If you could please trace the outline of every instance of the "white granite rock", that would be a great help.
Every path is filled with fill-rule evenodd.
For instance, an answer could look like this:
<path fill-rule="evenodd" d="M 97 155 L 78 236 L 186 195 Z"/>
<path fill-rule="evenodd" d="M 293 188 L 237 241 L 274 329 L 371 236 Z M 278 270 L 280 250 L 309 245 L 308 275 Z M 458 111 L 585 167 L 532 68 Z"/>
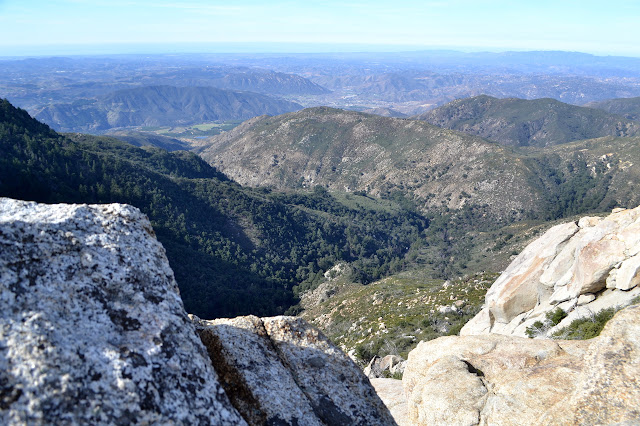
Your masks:
<path fill-rule="evenodd" d="M 640 255 L 635 255 L 635 256 L 623 261 L 616 273 L 615 288 L 624 291 L 630 290 L 640 284 Z"/>
<path fill-rule="evenodd" d="M 543 272 L 542 266 L 548 265 L 555 257 L 569 238 L 573 236 L 580 228 L 573 222 L 553 227 L 542 236 L 526 247 L 523 251 L 509 266 L 490 288 L 486 296 L 486 304 L 496 322 L 508 323 L 519 314 L 534 308 L 538 300 L 538 290 L 540 277 Z"/>
<path fill-rule="evenodd" d="M 525 336 L 527 327 L 536 321 L 543 319 L 546 313 L 560 307 L 570 315 L 566 318 L 577 318 L 573 313 L 579 308 L 583 311 L 595 312 L 599 309 L 628 304 L 635 296 L 635 290 L 640 282 L 640 207 L 633 209 L 617 209 L 610 215 L 604 218 L 589 217 L 580 219 L 577 225 L 573 222 L 555 226 L 525 248 L 490 288 L 485 299 L 485 308 L 463 327 L 460 334 L 467 335 L 490 333 L 509 334 Z"/>
<path fill-rule="evenodd" d="M 577 305 L 580 306 L 587 304 L 595 300 L 596 298 L 595 294 L 588 293 L 582 295 L 578 298 Z"/>
<path fill-rule="evenodd" d="M 124 205 L 46 205 L 0 198 L 0 424 L 245 424 L 226 396 L 218 381 L 207 354 L 184 310 L 177 287 L 163 248 L 155 238 L 149 221 L 138 209 Z"/>
<path fill-rule="evenodd" d="M 403 381 L 407 402 L 408 423 L 412 425 L 579 425 L 640 424 L 640 381 L 640 306 L 635 305 L 618 312 L 598 337 L 583 341 L 569 341 L 525 338 L 492 334 L 473 336 L 451 336 L 420 343 L 409 355 Z"/>

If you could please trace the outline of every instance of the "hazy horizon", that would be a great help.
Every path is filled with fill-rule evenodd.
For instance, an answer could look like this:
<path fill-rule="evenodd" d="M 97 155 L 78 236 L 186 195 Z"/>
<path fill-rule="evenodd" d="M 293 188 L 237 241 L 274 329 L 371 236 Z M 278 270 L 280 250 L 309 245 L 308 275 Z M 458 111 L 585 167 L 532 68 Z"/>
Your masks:
<path fill-rule="evenodd" d="M 640 58 L 640 55 L 630 55 L 602 54 L 580 51 L 544 49 L 502 49 L 481 47 L 457 46 L 449 47 L 429 46 L 391 45 L 364 45 L 344 43 L 345 44 L 279 43 L 186 43 L 181 44 L 155 43 L 147 44 L 109 44 L 87 45 L 57 45 L 23 46 L 13 48 L 0 46 L 0 59 L 40 58 L 59 56 L 66 57 L 116 56 L 123 55 L 196 55 L 216 54 L 227 55 L 251 55 L 290 54 L 294 55 L 305 54 L 317 55 L 351 53 L 374 53 L 384 54 L 429 52 L 478 53 L 539 52 L 557 52 L 583 54 L 599 57 L 619 57 Z"/>
<path fill-rule="evenodd" d="M 0 56 L 5 57 L 69 55 L 70 56 L 117 55 L 207 54 L 308 54 L 355 53 L 394 53 L 427 51 L 456 52 L 487 52 L 498 53 L 506 50 L 484 48 L 480 47 L 459 46 L 451 47 L 411 45 L 384 45 L 341 43 L 321 43 L 257 42 L 232 42 L 228 43 L 136 43 L 76 45 L 42 45 L 10 47 L 6 46 L 0 46 Z M 513 51 L 528 51 L 525 49 L 513 49 Z"/>
<path fill-rule="evenodd" d="M 339 2 L 328 0 L 316 5 L 284 0 L 267 2 L 256 0 L 239 0 L 233 4 L 201 0 L 178 1 L 160 0 L 59 0 L 54 3 L 43 1 L 0 0 L 0 56 L 10 57 L 60 55 L 190 53 L 319 53 L 361 51 L 390 52 L 418 50 L 501 51 L 557 51 L 580 52 L 603 56 L 619 56 L 640 57 L 640 29 L 636 24 L 640 14 L 640 3 L 630 0 L 612 0 L 605 2 L 594 0 L 539 1 L 534 3 L 505 0 L 453 0 L 389 2 L 380 0 Z"/>

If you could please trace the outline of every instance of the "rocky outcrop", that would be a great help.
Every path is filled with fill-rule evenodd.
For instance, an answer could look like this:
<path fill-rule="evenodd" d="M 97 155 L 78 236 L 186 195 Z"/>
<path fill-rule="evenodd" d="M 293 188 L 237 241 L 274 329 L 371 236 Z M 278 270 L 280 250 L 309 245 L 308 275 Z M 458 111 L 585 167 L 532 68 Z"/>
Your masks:
<path fill-rule="evenodd" d="M 572 222 L 555 226 L 529 245 L 509 266 L 487 292 L 484 309 L 461 330 L 461 336 L 488 333 L 510 334 L 524 336 L 527 328 L 537 321 L 544 321 L 548 312 L 560 308 L 568 314 L 564 320 L 547 332 L 551 333 L 570 324 L 575 319 L 592 315 L 606 308 L 624 306 L 640 294 L 640 207 L 633 209 L 617 209 L 607 217 L 584 217 L 576 223 Z"/>
<path fill-rule="evenodd" d="M 461 336 L 444 337 L 428 342 L 422 342 L 410 354 L 402 382 L 408 402 L 408 422 L 418 425 L 452 424 L 553 425 L 640 423 L 640 410 L 637 406 L 640 394 L 640 306 L 633 305 L 619 311 L 597 338 L 583 341 L 574 341 L 524 338 L 525 332 L 535 321 L 545 320 L 548 313 L 560 308 L 569 315 L 547 333 L 549 334 L 580 317 L 611 307 L 621 308 L 632 303 L 640 293 L 640 208 L 630 210 L 616 209 L 607 218 L 591 217 L 553 227 L 524 250 L 487 291 L 485 308 L 461 330 Z"/>
<path fill-rule="evenodd" d="M 244 424 L 242 419 L 229 401 L 183 307 L 173 275 L 161 246 L 154 237 L 150 222 L 137 209 L 124 205 L 46 205 L 0 198 L 0 424 L 120 424 L 136 423 Z"/>
<path fill-rule="evenodd" d="M 391 375 L 392 376 L 397 374 L 402 375 L 406 366 L 406 360 L 399 356 L 395 355 L 387 355 L 383 357 L 374 356 L 369 363 L 364 369 L 363 371 L 366 376 L 370 378 L 379 378 Z"/>
<path fill-rule="evenodd" d="M 184 310 L 171 269 L 146 217 L 133 207 L 122 205 L 46 205 L 0 198 L 0 424 L 159 424 L 272 425 L 395 424 L 368 380 L 349 359 L 316 330 L 299 319 L 287 317 L 264 318 L 250 317 L 212 321 L 190 320 Z"/>
<path fill-rule="evenodd" d="M 532 339 L 494 334 L 474 336 L 451 336 L 421 343 L 409 354 L 408 365 L 403 378 L 403 385 L 408 401 L 408 423 L 414 425 L 467 425 L 484 424 L 507 425 L 581 425 L 625 423 L 634 424 L 640 421 L 640 410 L 637 405 L 640 395 L 640 306 L 636 305 L 620 311 L 607 325 L 599 337 L 585 341 L 572 341 Z"/>
<path fill-rule="evenodd" d="M 351 425 L 393 425 L 394 421 L 368 380 L 354 363 L 339 349 L 317 330 L 299 318 L 287 317 L 260 318 L 253 316 L 205 321 L 194 318 L 199 334 L 208 350 L 215 368 L 221 376 L 223 385 L 233 403 L 250 424 Z"/>

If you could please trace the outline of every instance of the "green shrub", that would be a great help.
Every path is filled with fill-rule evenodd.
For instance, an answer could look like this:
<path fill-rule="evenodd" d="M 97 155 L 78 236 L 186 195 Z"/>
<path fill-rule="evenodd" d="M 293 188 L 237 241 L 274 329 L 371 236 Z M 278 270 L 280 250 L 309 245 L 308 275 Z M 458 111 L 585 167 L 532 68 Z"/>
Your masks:
<path fill-rule="evenodd" d="M 525 333 L 529 338 L 533 338 L 538 336 L 543 335 L 551 328 L 555 326 L 561 322 L 567 315 L 565 311 L 560 308 L 556 308 L 555 310 L 547 312 L 545 316 L 545 322 L 539 321 L 534 322 L 531 326 L 527 327 Z"/>
<path fill-rule="evenodd" d="M 617 310 L 613 308 L 608 308 L 600 311 L 591 317 L 577 319 L 573 321 L 566 327 L 555 332 L 552 337 L 573 340 L 586 340 L 598 336 L 608 321 L 613 317 Z"/>
<path fill-rule="evenodd" d="M 560 323 L 563 319 L 567 317 L 567 313 L 563 310 L 560 308 L 558 308 L 553 311 L 547 312 L 546 316 L 545 316 L 548 321 L 550 322 L 551 326 L 555 326 Z"/>
<path fill-rule="evenodd" d="M 529 338 L 533 338 L 542 334 L 546 331 L 545 326 L 541 321 L 535 321 L 531 326 L 527 327 L 525 333 Z"/>

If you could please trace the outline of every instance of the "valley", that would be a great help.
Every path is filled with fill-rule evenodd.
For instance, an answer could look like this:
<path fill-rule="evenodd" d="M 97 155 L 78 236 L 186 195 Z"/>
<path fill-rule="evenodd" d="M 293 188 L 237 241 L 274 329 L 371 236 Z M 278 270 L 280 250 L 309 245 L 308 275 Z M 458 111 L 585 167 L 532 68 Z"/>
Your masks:
<path fill-rule="evenodd" d="M 420 341 L 455 333 L 480 309 L 486 289 L 522 249 L 556 223 L 640 205 L 640 138 L 636 97 L 640 95 L 640 78 L 634 61 L 564 53 L 478 54 L 433 51 L 403 54 L 303 55 L 171 55 L 53 58 L 0 60 L 1 142 L 0 195 L 48 203 L 129 203 L 147 214 L 172 266 L 187 311 L 205 318 L 296 313 L 321 328 L 331 339 L 365 365 L 373 355 L 405 354 Z"/>

